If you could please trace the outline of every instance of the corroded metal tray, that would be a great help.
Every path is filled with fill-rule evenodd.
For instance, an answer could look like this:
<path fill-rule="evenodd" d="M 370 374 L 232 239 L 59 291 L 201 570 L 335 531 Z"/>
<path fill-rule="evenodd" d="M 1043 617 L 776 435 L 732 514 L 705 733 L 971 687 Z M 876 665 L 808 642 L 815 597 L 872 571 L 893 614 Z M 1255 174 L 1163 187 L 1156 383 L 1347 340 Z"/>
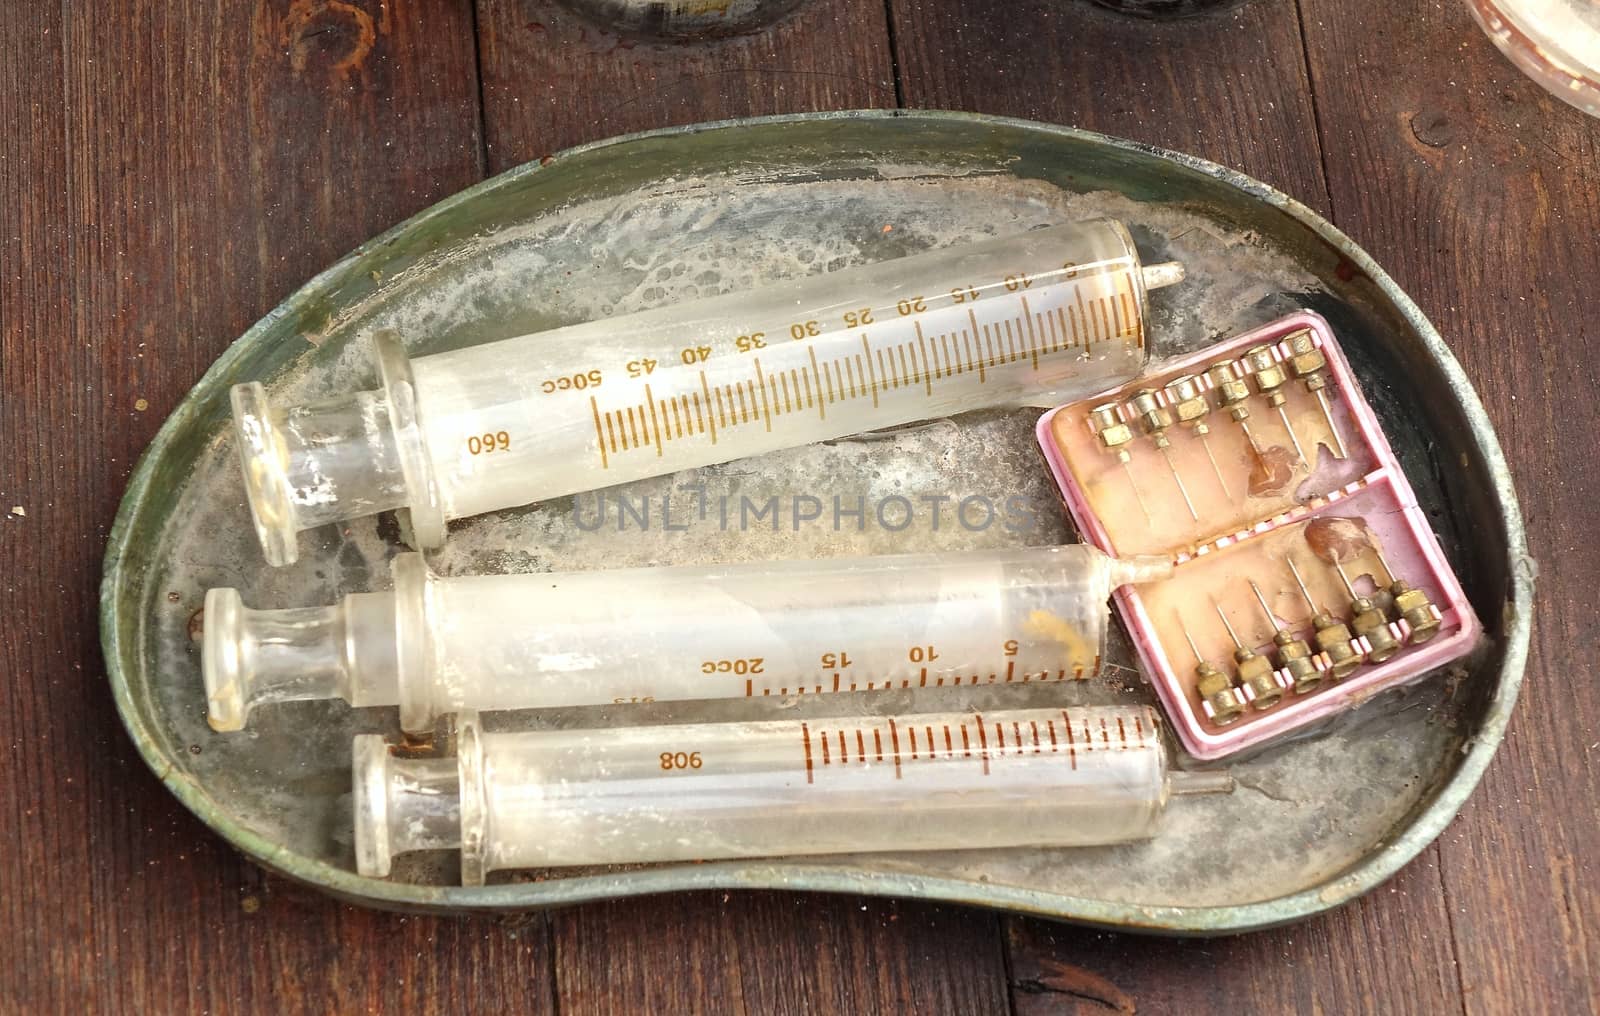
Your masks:
<path fill-rule="evenodd" d="M 1112 926 L 1192 934 L 1291 922 L 1373 889 L 1436 837 L 1477 782 L 1501 737 L 1522 677 L 1532 584 L 1516 502 L 1495 437 L 1458 365 L 1421 313 L 1365 254 L 1303 206 L 1257 182 L 1206 163 L 1075 130 L 961 114 L 861 112 L 754 120 L 663 131 L 586 146 L 485 182 L 392 229 L 314 279 L 235 342 L 167 422 L 134 475 L 108 547 L 102 604 L 104 650 L 121 716 L 150 767 L 208 826 L 266 866 L 349 899 L 396 908 L 516 909 L 696 887 L 774 887 L 939 898 Z M 1094 214 L 1123 218 L 1149 260 L 1183 259 L 1190 278 L 1154 299 L 1151 332 L 1158 356 L 1195 348 L 1305 306 L 1332 322 L 1490 636 L 1470 665 L 1366 704 L 1336 728 L 1238 763 L 1236 794 L 1176 802 L 1160 839 L 1130 846 L 766 860 L 521 873 L 482 888 L 460 888 L 449 857 L 413 856 L 387 881 L 355 874 L 350 829 L 350 741 L 356 732 L 395 732 L 395 715 L 320 701 L 257 711 L 247 732 L 222 736 L 209 730 L 191 625 L 208 586 L 237 586 L 251 606 L 318 604 L 384 583 L 400 534 L 393 518 L 368 519 L 302 537 L 301 562 L 289 569 L 265 569 L 251 531 L 226 427 L 228 385 L 259 378 L 292 400 L 369 385 L 368 334 L 394 327 L 421 353 Z M 652 501 L 685 484 L 703 485 L 704 497 L 881 499 L 890 495 L 1019 498 L 1005 525 L 883 525 L 722 526 L 716 514 L 646 529 L 613 513 L 600 528 L 592 496 L 459 522 L 432 564 L 443 573 L 589 568 L 1055 542 L 1073 538 L 1031 437 L 1037 411 L 1007 409 L 821 445 L 636 484 L 615 494 Z M 910 692 L 811 701 L 623 706 L 529 714 L 512 722 L 567 725 L 746 716 L 763 708 L 822 713 L 906 711 Z M 1069 686 L 923 691 L 916 709 L 1150 700 L 1124 645 L 1113 646 L 1110 678 Z"/>

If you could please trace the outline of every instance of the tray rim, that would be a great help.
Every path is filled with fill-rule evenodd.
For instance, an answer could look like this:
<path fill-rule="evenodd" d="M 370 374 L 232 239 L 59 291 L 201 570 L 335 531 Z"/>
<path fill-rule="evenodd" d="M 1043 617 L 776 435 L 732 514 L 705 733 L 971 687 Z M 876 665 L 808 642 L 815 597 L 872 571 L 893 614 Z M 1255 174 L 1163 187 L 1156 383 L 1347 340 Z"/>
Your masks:
<path fill-rule="evenodd" d="M 1465 742 L 1463 758 L 1405 830 L 1332 879 L 1292 894 L 1250 903 L 1186 907 L 1119 903 L 1008 885 L 893 871 L 869 872 L 838 864 L 762 860 L 712 862 L 478 887 L 416 885 L 374 879 L 299 855 L 267 839 L 227 815 L 161 751 L 159 739 L 143 722 L 122 662 L 128 640 L 119 629 L 117 592 L 129 563 L 129 538 L 150 491 L 156 461 L 198 405 L 197 392 L 218 387 L 276 320 L 334 287 L 362 258 L 462 205 L 542 171 L 544 159 L 522 164 L 447 197 L 364 242 L 300 286 L 229 345 L 173 411 L 137 461 L 111 529 L 104 558 L 99 615 L 102 651 L 119 716 L 143 759 L 172 794 L 214 832 L 268 869 L 342 899 L 386 909 L 469 912 L 523 910 L 669 892 L 722 889 L 800 890 L 913 898 L 984 907 L 1114 929 L 1185 935 L 1236 933 L 1294 922 L 1340 906 L 1384 883 L 1442 833 L 1480 781 L 1504 734 L 1523 682 L 1530 636 L 1535 567 L 1528 553 L 1519 502 L 1500 446 L 1480 399 L 1450 349 L 1420 309 L 1364 250 L 1308 206 L 1256 179 L 1205 159 L 1087 130 L 1010 117 L 945 110 L 861 109 L 729 119 L 629 133 L 564 149 L 553 156 L 557 164 L 614 146 L 716 131 L 834 121 L 871 122 L 909 119 L 980 131 L 1000 127 L 1162 159 L 1216 181 L 1289 216 L 1347 259 L 1407 319 L 1460 405 L 1491 480 L 1510 565 L 1503 662 L 1474 736 Z"/>

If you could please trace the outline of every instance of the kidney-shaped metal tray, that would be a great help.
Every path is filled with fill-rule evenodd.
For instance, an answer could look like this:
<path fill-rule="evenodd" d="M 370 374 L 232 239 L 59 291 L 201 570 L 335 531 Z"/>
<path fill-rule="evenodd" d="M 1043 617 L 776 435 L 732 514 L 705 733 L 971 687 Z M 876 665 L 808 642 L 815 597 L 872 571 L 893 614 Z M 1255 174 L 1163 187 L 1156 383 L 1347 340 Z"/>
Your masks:
<path fill-rule="evenodd" d="M 262 864 L 351 900 L 396 907 L 459 909 L 524 908 L 679 889 L 759 886 L 951 899 L 1106 925 L 1196 933 L 1278 924 L 1327 909 L 1373 888 L 1437 836 L 1478 780 L 1503 733 L 1523 672 L 1532 584 L 1516 502 L 1493 431 L 1455 360 L 1417 308 L 1359 248 L 1307 209 L 1262 184 L 1210 164 L 1075 130 L 962 114 L 860 112 L 766 119 L 667 130 L 586 146 L 486 181 L 394 228 L 311 281 L 234 343 L 171 417 L 138 467 L 117 520 L 106 559 L 102 611 L 104 651 L 122 719 L 151 768 L 210 827 Z M 351 735 L 396 730 L 393 712 L 308 702 L 258 710 L 243 734 L 209 730 L 191 628 L 208 586 L 234 585 L 252 607 L 320 604 L 387 583 L 387 560 L 401 548 L 396 521 L 383 516 L 304 535 L 299 564 L 266 569 L 255 546 L 226 426 L 228 385 L 260 378 L 288 400 L 372 385 L 366 337 L 389 326 L 422 353 L 1095 214 L 1127 221 L 1148 260 L 1182 259 L 1189 279 L 1154 295 L 1150 330 L 1157 355 L 1181 352 L 1306 306 L 1332 322 L 1489 634 L 1471 665 L 1366 704 L 1333 729 L 1237 763 L 1235 794 L 1175 801 L 1159 839 L 1129 846 L 784 859 L 516 873 L 486 887 L 460 888 L 449 856 L 412 856 L 386 881 L 354 871 L 349 804 Z M 635 484 L 610 494 L 659 506 L 648 530 L 589 495 L 458 523 L 432 564 L 442 572 L 602 568 L 693 561 L 798 557 L 1071 540 L 1032 436 L 1037 410 L 989 411 Z M 826 701 L 617 706 L 499 718 L 500 722 L 571 725 L 745 716 L 764 710 L 843 713 L 1151 699 L 1124 645 L 1114 645 L 1109 677 L 1079 685 L 841 696 Z M 691 484 L 707 502 L 806 495 L 868 505 L 870 525 L 846 515 L 803 525 L 722 526 L 716 511 L 662 528 L 659 498 Z M 892 498 L 979 498 L 1016 509 L 986 528 L 917 512 L 912 526 L 872 519 L 872 507 Z"/>

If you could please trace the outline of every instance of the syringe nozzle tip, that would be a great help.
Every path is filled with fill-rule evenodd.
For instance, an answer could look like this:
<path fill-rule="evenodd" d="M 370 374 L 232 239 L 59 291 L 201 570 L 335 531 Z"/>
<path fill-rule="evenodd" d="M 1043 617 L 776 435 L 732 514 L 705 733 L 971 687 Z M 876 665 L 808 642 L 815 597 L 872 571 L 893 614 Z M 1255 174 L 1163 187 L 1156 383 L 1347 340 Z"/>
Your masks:
<path fill-rule="evenodd" d="M 1175 795 L 1189 795 L 1231 793 L 1234 789 L 1236 782 L 1229 771 L 1193 771 L 1175 770 L 1170 774 L 1171 792 Z"/>
<path fill-rule="evenodd" d="M 1180 262 L 1165 262 L 1156 264 L 1142 266 L 1141 273 L 1143 284 L 1147 290 L 1161 288 L 1179 283 L 1186 277 L 1186 270 Z"/>
<path fill-rule="evenodd" d="M 1111 584 L 1114 589 L 1123 585 L 1146 583 L 1161 580 L 1171 576 L 1174 568 L 1172 561 L 1168 558 L 1156 555 L 1137 555 L 1123 558 L 1111 558 L 1110 563 Z"/>

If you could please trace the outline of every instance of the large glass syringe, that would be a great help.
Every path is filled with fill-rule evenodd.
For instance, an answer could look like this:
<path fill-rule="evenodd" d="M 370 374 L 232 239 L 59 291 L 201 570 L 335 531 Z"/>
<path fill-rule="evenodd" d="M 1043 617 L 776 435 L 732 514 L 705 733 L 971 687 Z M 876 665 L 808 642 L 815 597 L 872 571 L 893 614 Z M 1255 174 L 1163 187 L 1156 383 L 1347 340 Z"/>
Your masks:
<path fill-rule="evenodd" d="M 409 360 L 392 334 L 375 339 L 383 388 L 301 406 L 274 407 L 260 383 L 237 385 L 232 394 L 234 423 L 252 514 L 269 564 L 294 562 L 299 530 L 397 508 L 409 510 L 414 543 L 423 549 L 442 543 L 447 520 L 827 439 L 987 407 L 1018 404 L 1057 405 L 1136 376 L 1147 358 L 1143 322 L 1146 290 L 1182 279 L 1176 263 L 1144 267 L 1124 226 L 1101 218 L 1008 237 Z"/>
<path fill-rule="evenodd" d="M 219 730 L 242 730 L 252 707 L 273 702 L 341 697 L 355 706 L 399 706 L 404 730 L 429 731 L 436 716 L 451 712 L 651 701 L 770 696 L 1064 680 L 1097 672 L 1108 622 L 1108 599 L 1115 586 L 1165 577 L 1171 566 L 1165 558 L 1115 559 L 1088 545 L 1067 546 L 820 560 L 446 578 L 431 574 L 418 553 L 395 558 L 393 591 L 351 594 L 332 607 L 248 610 L 232 588 L 209 590 L 204 613 L 203 668 L 211 726 Z"/>
<path fill-rule="evenodd" d="M 356 737 L 353 768 L 356 859 L 362 875 L 387 876 L 394 856 L 416 850 L 460 849 L 463 884 L 482 884 L 491 870 L 727 858 L 1031 846 L 1080 846 L 1134 841 L 1155 836 L 1171 793 L 1229 791 L 1227 774 L 1171 771 L 1154 711 L 1144 706 L 1097 707 L 502 733 L 482 731 L 476 713 L 461 714 L 455 758 L 393 758 L 380 735 Z"/>

